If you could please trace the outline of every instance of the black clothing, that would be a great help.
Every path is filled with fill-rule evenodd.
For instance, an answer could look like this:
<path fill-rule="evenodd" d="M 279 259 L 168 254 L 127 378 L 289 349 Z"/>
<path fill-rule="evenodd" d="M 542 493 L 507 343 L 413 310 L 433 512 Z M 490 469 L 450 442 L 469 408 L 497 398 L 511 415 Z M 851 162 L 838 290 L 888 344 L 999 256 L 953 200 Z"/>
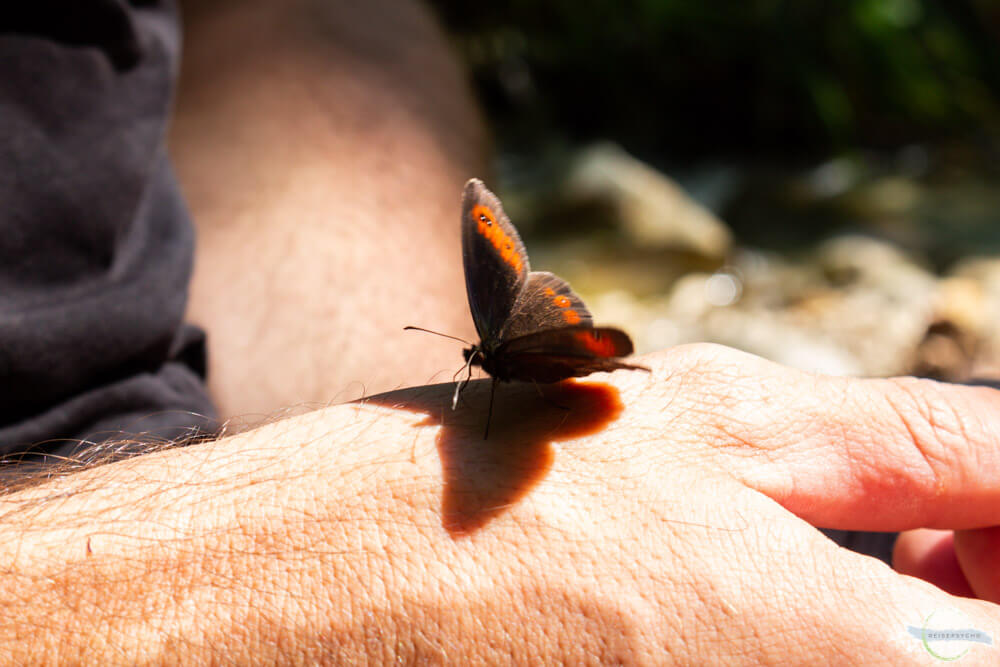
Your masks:
<path fill-rule="evenodd" d="M 165 134 L 180 48 L 179 22 L 172 2 L 110 0 L 53 2 L 49 0 L 0 10 L 0 455 L 41 443 L 41 451 L 66 454 L 81 440 L 102 441 L 140 433 L 172 439 L 213 428 L 214 412 L 204 386 L 205 345 L 203 332 L 182 322 L 194 250 L 193 228 L 167 159 Z"/>

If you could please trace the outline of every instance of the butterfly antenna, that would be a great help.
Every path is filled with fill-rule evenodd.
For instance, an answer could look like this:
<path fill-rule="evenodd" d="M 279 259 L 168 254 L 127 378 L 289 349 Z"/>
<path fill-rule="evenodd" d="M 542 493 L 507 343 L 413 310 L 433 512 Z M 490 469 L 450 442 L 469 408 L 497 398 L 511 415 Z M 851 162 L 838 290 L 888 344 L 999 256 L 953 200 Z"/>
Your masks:
<path fill-rule="evenodd" d="M 489 406 L 488 411 L 488 416 L 484 433 L 484 440 L 488 439 L 489 429 L 491 421 L 493 404 L 495 391 L 498 381 L 499 380 L 494 376 L 491 386 L 491 390 Z"/>
<path fill-rule="evenodd" d="M 469 341 L 453 336 L 430 330 L 424 328 L 413 326 L 405 326 L 403 330 L 415 330 L 424 332 L 459 341 L 464 343 L 468 345 L 473 345 Z"/>

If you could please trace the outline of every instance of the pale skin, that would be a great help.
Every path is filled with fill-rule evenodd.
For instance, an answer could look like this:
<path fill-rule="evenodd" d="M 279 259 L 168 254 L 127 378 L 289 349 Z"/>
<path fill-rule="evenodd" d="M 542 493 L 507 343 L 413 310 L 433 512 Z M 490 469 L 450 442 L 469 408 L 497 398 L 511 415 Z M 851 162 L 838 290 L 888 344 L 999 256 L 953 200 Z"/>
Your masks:
<path fill-rule="evenodd" d="M 400 330 L 409 323 L 471 337 L 458 248 L 458 201 L 463 181 L 482 169 L 481 128 L 460 76 L 425 12 L 393 1 L 405 40 L 375 28 L 355 44 L 343 36 L 380 3 L 202 3 L 187 17 L 189 41 L 171 148 L 200 231 L 190 316 L 209 330 L 213 394 L 225 415 L 274 414 L 288 406 L 339 403 L 202 445 L 163 451 L 62 477 L 3 497 L 0 660 L 91 663 L 416 660 L 489 663 L 545 660 L 645 662 L 911 660 L 919 649 L 903 629 L 937 608 L 960 609 L 977 628 L 1000 638 L 1000 584 L 994 568 L 1000 509 L 1000 399 L 995 391 L 910 380 L 847 380 L 804 374 L 730 349 L 696 344 L 636 359 L 653 370 L 590 376 L 580 387 L 546 389 L 547 401 L 530 384 L 499 387 L 489 441 L 481 439 L 489 383 L 475 381 L 452 412 L 450 383 L 380 392 L 448 377 L 461 363 L 460 344 Z M 814 526 L 868 530 L 941 529 L 908 534 L 897 544 L 896 570 L 828 542 Z M 406 106 L 407 89 L 438 90 L 439 110 Z M 392 123 L 375 122 L 381 109 L 396 110 Z M 411 62 L 414 43 L 428 60 Z"/>

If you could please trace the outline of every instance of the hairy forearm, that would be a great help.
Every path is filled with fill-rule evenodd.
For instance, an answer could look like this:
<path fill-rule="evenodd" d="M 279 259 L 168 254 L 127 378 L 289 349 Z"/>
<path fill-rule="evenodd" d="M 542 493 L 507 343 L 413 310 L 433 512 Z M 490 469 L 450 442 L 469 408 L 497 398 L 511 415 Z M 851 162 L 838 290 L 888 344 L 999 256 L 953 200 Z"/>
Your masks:
<path fill-rule="evenodd" d="M 245 656 L 307 658 L 310 651 L 393 650 L 389 612 L 388 585 L 405 586 L 407 580 L 387 582 L 388 573 L 412 569 L 411 554 L 442 528 L 433 521 L 433 489 L 442 475 L 429 464 L 427 440 L 420 432 L 406 445 L 425 454 L 411 459 L 397 444 L 403 416 L 374 415 L 372 407 L 340 406 L 277 423 L 213 443 L 164 451 L 63 477 L 2 498 L 2 585 L 0 589 L 0 648 L 10 661 L 68 658 L 97 662 Z M 387 633 L 385 646 L 350 645 L 366 632 Z M 378 627 L 365 628 L 365 618 Z"/>
<path fill-rule="evenodd" d="M 544 492 L 511 505 L 503 477 L 512 471 L 481 460 L 457 476 L 454 457 L 441 449 L 440 426 L 419 427 L 426 415 L 370 405 L 343 405 L 292 418 L 216 442 L 164 451 L 62 477 L 2 498 L 0 614 L 0 661 L 165 662 L 230 661 L 403 660 L 424 657 L 497 661 L 507 659 L 620 657 L 622 637 L 635 633 L 621 613 L 637 600 L 598 591 L 604 587 L 577 577 L 575 569 L 593 570 L 593 563 L 577 557 L 546 573 L 538 568 L 524 528 L 545 524 L 554 535 L 576 534 L 562 507 Z M 518 475 L 543 462 L 514 453 Z M 450 388 L 427 388 L 445 402 Z M 475 485 L 496 489 L 481 497 Z M 464 530 L 486 522 L 490 530 Z M 492 458 L 491 441 L 481 450 Z"/>

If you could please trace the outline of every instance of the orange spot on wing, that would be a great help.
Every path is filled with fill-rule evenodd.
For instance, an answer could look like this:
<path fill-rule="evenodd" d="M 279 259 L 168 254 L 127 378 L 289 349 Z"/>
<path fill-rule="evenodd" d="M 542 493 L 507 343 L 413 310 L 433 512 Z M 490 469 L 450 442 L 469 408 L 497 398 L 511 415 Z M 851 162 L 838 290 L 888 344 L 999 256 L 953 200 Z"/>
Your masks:
<path fill-rule="evenodd" d="M 577 339 L 591 352 L 600 357 L 612 357 L 617 356 L 614 343 L 611 339 L 602 337 L 595 332 L 585 331 L 577 334 Z"/>
<path fill-rule="evenodd" d="M 554 296 L 555 292 L 551 287 L 547 287 L 544 291 L 547 296 Z"/>
<path fill-rule="evenodd" d="M 523 263 L 513 238 L 508 235 L 497 222 L 493 212 L 487 206 L 480 204 L 473 207 L 471 214 L 476 222 L 477 226 L 477 232 L 484 238 L 491 243 L 498 253 L 502 261 L 516 271 L 521 272 Z"/>
<path fill-rule="evenodd" d="M 563 295 L 557 295 L 553 300 L 553 302 L 557 307 L 564 308 L 568 307 L 571 303 L 571 300 L 567 297 Z"/>
<path fill-rule="evenodd" d="M 579 313 L 575 310 L 565 310 L 562 314 L 567 324 L 572 325 L 578 324 L 581 320 Z"/>

